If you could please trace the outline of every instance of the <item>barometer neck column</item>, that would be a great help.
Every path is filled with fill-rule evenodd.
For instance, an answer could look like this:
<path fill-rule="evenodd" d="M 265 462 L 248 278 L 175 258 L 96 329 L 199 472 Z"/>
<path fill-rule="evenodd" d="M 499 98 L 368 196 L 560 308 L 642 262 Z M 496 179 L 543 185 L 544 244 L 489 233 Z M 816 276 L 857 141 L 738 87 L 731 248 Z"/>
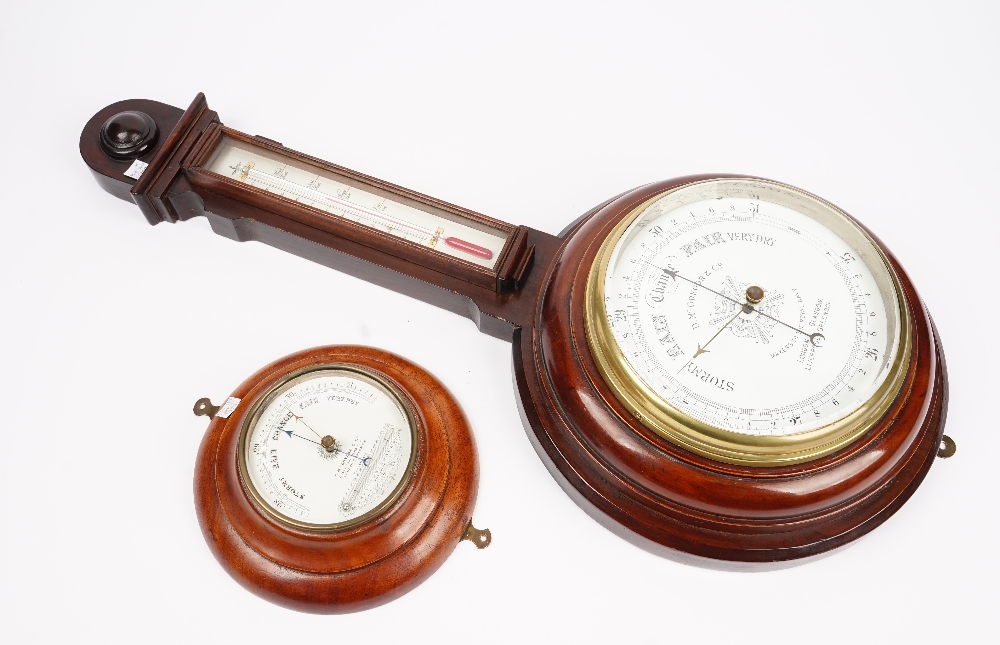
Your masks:
<path fill-rule="evenodd" d="M 205 215 L 215 233 L 237 241 L 259 241 L 473 319 L 481 331 L 511 341 L 517 328 L 531 324 L 545 269 L 555 256 L 562 239 L 524 226 L 515 226 L 295 151 L 266 137 L 246 135 L 223 125 L 217 113 L 210 109 L 202 93 L 184 110 L 149 100 L 127 100 L 109 106 L 97 113 L 83 129 L 80 152 L 102 188 L 119 198 L 136 202 L 149 224 L 173 223 Z"/>

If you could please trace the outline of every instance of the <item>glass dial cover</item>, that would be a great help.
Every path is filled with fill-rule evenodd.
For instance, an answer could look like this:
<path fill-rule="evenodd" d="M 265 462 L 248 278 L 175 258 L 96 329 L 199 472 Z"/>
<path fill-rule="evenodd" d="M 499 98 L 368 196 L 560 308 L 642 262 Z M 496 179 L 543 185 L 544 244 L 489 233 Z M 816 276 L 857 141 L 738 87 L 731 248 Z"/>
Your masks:
<path fill-rule="evenodd" d="M 417 447 L 414 419 L 391 385 L 372 375 L 348 368 L 327 366 L 295 375 L 272 388 L 248 417 L 241 434 L 240 471 L 246 488 L 265 511 L 285 522 L 305 528 L 332 529 L 355 525 L 379 512 L 395 499 L 411 471 Z"/>
<path fill-rule="evenodd" d="M 900 364 L 902 321 L 901 299 L 893 273 L 872 240 L 848 217 L 820 199 L 776 183 L 734 179 L 697 183 L 652 199 L 625 219 L 605 243 L 591 276 L 590 338 L 595 339 L 599 366 L 634 400 L 646 400 L 646 410 L 635 410 L 645 423 L 655 416 L 691 421 L 712 433 L 752 445 L 757 437 L 780 437 L 789 446 L 799 436 L 838 424 L 882 398 Z"/>

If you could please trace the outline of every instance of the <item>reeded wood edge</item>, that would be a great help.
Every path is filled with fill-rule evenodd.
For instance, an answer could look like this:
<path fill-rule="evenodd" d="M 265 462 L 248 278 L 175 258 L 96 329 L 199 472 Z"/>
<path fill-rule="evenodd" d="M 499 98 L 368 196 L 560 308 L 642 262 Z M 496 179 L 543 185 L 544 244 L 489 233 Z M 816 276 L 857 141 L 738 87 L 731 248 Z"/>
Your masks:
<path fill-rule="evenodd" d="M 920 471 L 907 488 L 877 515 L 834 542 L 828 542 L 824 548 L 813 553 L 799 553 L 789 550 L 784 553 L 785 557 L 775 557 L 770 560 L 730 560 L 703 556 L 670 547 L 655 541 L 619 522 L 590 500 L 591 495 L 581 493 L 577 479 L 569 480 L 549 453 L 559 454 L 547 437 L 535 430 L 540 424 L 534 410 L 527 407 L 523 396 L 517 396 L 517 403 L 523 426 L 529 441 L 550 474 L 571 499 L 588 515 L 604 528 L 626 541 L 654 555 L 685 565 L 721 571 L 755 573 L 793 568 L 822 559 L 847 549 L 890 518 L 913 495 L 933 464 L 933 457 L 926 458 Z M 524 391 L 523 370 L 518 369 L 521 339 L 519 331 L 514 340 L 514 365 L 515 387 L 519 392 Z M 945 375 L 943 385 L 941 420 L 936 436 L 939 443 L 943 434 L 948 400 L 947 379 Z M 938 352 L 944 373 L 944 354 Z"/>

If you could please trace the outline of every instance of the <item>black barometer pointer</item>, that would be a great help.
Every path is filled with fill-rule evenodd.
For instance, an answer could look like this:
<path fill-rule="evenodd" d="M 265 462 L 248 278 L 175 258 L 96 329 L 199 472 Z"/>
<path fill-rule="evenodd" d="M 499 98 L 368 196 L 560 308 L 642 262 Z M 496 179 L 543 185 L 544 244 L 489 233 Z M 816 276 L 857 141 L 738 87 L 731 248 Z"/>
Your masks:
<path fill-rule="evenodd" d="M 326 449 L 321 443 L 300 435 L 296 434 L 291 431 L 284 431 L 291 437 L 299 438 L 324 448 L 328 452 L 336 452 L 352 457 L 361 461 L 364 466 L 368 466 L 371 459 L 371 456 L 362 458 L 349 452 L 345 452 L 337 448 Z"/>
<path fill-rule="evenodd" d="M 743 303 L 710 288 L 699 282 L 692 280 L 680 275 L 678 271 L 659 267 L 650 263 L 646 263 L 650 266 L 663 272 L 674 279 L 679 278 L 704 289 L 729 301 L 740 306 L 742 313 L 750 313 L 755 311 L 760 315 L 782 325 L 807 337 L 814 346 L 821 347 L 820 342 L 826 339 L 820 332 L 811 334 L 788 324 L 761 311 L 754 306 L 762 301 L 764 297 L 763 289 L 760 293 L 760 297 L 755 299 L 750 298 L 749 289 L 760 289 L 760 287 L 748 287 L 747 302 Z"/>
<path fill-rule="evenodd" d="M 298 416 L 289 410 L 289 412 L 296 420 L 304 425 L 322 440 L 318 442 L 294 433 L 288 430 L 283 430 L 289 437 L 293 436 L 310 442 L 320 446 L 328 452 L 338 452 L 345 455 L 353 457 L 361 461 L 364 466 L 368 466 L 368 461 L 370 461 L 371 457 L 362 458 L 349 452 L 345 452 L 337 448 L 334 438 L 330 435 L 322 436 L 304 421 L 303 417 Z"/>

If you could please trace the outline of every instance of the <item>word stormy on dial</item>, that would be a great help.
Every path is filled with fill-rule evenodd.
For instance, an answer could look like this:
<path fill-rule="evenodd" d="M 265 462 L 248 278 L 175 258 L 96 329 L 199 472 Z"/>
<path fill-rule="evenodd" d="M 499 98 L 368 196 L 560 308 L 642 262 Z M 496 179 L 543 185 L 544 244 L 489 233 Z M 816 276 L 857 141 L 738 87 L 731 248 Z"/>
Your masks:
<path fill-rule="evenodd" d="M 686 371 L 708 384 L 713 385 L 724 391 L 734 391 L 734 384 L 730 381 L 722 379 L 697 366 L 693 362 L 687 365 Z"/>

